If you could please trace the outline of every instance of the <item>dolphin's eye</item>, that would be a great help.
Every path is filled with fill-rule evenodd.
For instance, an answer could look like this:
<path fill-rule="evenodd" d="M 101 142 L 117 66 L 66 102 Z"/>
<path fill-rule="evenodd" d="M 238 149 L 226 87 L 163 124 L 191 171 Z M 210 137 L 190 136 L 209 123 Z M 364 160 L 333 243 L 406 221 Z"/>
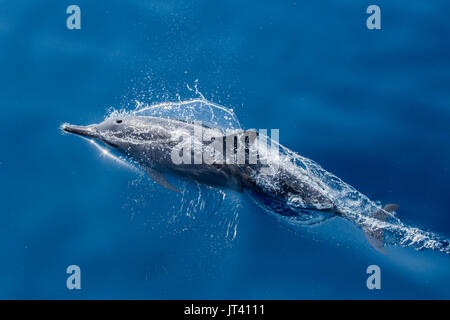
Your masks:
<path fill-rule="evenodd" d="M 116 124 L 117 122 L 118 124 L 123 122 L 121 121 L 123 120 L 118 119 L 120 120 L 116 120 Z"/>

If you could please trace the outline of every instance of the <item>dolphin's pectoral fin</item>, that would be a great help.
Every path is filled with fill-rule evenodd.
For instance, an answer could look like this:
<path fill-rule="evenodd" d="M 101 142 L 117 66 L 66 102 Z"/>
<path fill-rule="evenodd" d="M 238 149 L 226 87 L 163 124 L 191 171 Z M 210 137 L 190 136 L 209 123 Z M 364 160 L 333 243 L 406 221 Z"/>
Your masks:
<path fill-rule="evenodd" d="M 161 172 L 151 168 L 145 168 L 146 173 L 148 174 L 150 178 L 160 185 L 172 191 L 179 192 L 181 191 L 179 190 L 170 184 L 166 179 Z"/>
<path fill-rule="evenodd" d="M 383 243 L 383 229 L 372 230 L 364 229 L 364 234 L 369 243 L 380 253 L 386 254 Z M 369 217 L 375 218 L 381 221 L 386 221 L 389 215 L 394 212 L 399 208 L 398 204 L 386 204 L 382 210 L 378 210 L 372 213 Z"/>
<path fill-rule="evenodd" d="M 366 231 L 368 230 L 364 231 L 364 234 L 366 238 L 372 247 L 379 252 L 383 254 L 387 254 L 385 250 L 384 251 L 384 247 L 382 239 L 383 235 L 381 230 L 373 231 Z"/>

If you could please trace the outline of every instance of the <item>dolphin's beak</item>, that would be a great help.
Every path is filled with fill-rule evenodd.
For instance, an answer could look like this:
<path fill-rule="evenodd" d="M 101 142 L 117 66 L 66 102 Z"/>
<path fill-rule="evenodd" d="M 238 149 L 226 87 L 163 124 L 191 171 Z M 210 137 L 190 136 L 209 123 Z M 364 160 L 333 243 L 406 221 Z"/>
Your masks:
<path fill-rule="evenodd" d="M 62 130 L 66 132 L 75 134 L 80 135 L 86 137 L 90 137 L 95 138 L 97 134 L 97 132 L 93 126 L 81 126 L 71 125 L 66 123 L 61 126 Z"/>

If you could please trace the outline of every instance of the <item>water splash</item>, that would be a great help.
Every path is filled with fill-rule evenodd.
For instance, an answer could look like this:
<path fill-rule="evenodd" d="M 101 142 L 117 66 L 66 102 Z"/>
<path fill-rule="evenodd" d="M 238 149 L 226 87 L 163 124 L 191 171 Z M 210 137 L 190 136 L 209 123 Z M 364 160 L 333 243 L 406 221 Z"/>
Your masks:
<path fill-rule="evenodd" d="M 374 212 L 383 211 L 381 206 L 334 175 L 328 172 L 315 162 L 298 154 L 270 139 L 271 144 L 277 144 L 279 148 L 279 155 L 272 154 L 274 149 L 259 145 L 258 153 L 264 157 L 269 166 L 276 159 L 278 166 L 301 183 L 307 183 L 322 191 L 330 199 L 337 209 L 340 215 L 367 231 L 375 232 L 382 231 L 384 235 L 384 243 L 388 244 L 413 247 L 418 250 L 429 249 L 450 253 L 449 242 L 433 233 L 424 231 L 418 228 L 405 225 L 394 214 L 384 211 L 387 221 L 382 221 L 371 216 Z M 227 129 L 240 130 L 241 126 L 233 110 L 208 101 L 203 98 L 193 100 L 163 103 L 150 105 L 136 101 L 136 107 L 133 111 L 119 110 L 111 110 L 107 117 L 121 117 L 126 115 L 137 116 L 154 116 L 191 122 L 200 121 L 225 133 Z M 252 191 L 247 191 L 248 195 L 261 207 L 266 211 L 291 225 L 302 226 L 322 223 L 335 216 L 329 213 L 304 208 L 301 197 L 294 194 L 288 196 L 286 201 L 277 200 L 273 197 L 265 197 Z M 188 188 L 183 189 L 179 212 L 188 217 L 198 216 L 204 209 L 205 194 L 199 185 L 196 196 L 187 193 Z M 253 178 L 260 187 L 268 193 L 276 194 L 278 189 L 282 187 L 275 175 L 259 175 L 255 173 Z M 234 200 L 234 213 L 228 218 L 228 223 L 223 222 L 226 227 L 226 235 L 236 236 L 239 202 Z M 217 192 L 215 196 L 223 197 L 222 202 L 227 196 L 217 189 L 209 188 L 209 192 Z M 219 210 L 212 210 L 212 215 Z"/>
<path fill-rule="evenodd" d="M 212 237 L 210 230 L 214 230 L 214 236 L 224 245 L 230 245 L 237 236 L 239 218 L 240 200 L 233 195 L 216 188 L 182 180 L 176 177 L 171 177 L 173 184 L 182 192 L 170 195 L 173 201 L 166 205 L 158 203 L 164 209 L 151 211 L 161 213 L 157 215 L 153 214 L 146 223 L 153 226 L 157 224 L 159 228 L 166 229 L 166 233 L 175 234 L 200 229 L 205 230 L 205 236 Z M 202 99 L 194 99 L 189 101 L 167 102 L 152 105 L 136 100 L 134 109 L 130 110 L 109 108 L 106 118 L 121 118 L 129 116 L 148 116 L 159 117 L 189 122 L 200 121 L 209 126 L 216 128 L 224 133 L 228 130 L 237 130 L 241 128 L 240 124 L 232 110 Z M 133 182 L 129 187 L 132 196 L 128 198 L 126 208 L 133 211 L 133 217 L 137 211 L 147 211 L 147 204 L 154 206 L 154 184 L 150 184 L 144 179 L 140 178 Z M 145 193 L 147 198 L 135 197 L 138 193 Z M 161 188 L 160 192 L 164 192 Z"/>
<path fill-rule="evenodd" d="M 211 102 L 201 99 L 193 99 L 193 100 L 174 102 L 167 102 L 151 105 L 136 100 L 136 106 L 134 110 L 129 111 L 124 109 L 116 110 L 112 108 L 108 110 L 107 118 L 115 118 L 127 116 L 148 116 L 159 117 L 189 122 L 200 121 L 209 126 L 217 129 L 224 133 L 228 130 L 238 130 L 242 128 L 233 110 Z"/>

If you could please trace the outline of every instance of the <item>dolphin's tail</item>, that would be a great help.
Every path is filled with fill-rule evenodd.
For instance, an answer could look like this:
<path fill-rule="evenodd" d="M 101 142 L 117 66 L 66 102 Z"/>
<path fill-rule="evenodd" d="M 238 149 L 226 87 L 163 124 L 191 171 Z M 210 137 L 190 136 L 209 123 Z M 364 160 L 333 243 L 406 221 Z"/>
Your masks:
<path fill-rule="evenodd" d="M 368 241 L 377 251 L 386 255 L 386 251 L 384 250 L 383 237 L 383 229 L 370 230 L 364 227 L 364 234 Z M 382 221 L 386 221 L 390 214 L 394 213 L 399 208 L 398 204 L 386 204 L 383 208 L 372 213 L 369 217 Z"/>

